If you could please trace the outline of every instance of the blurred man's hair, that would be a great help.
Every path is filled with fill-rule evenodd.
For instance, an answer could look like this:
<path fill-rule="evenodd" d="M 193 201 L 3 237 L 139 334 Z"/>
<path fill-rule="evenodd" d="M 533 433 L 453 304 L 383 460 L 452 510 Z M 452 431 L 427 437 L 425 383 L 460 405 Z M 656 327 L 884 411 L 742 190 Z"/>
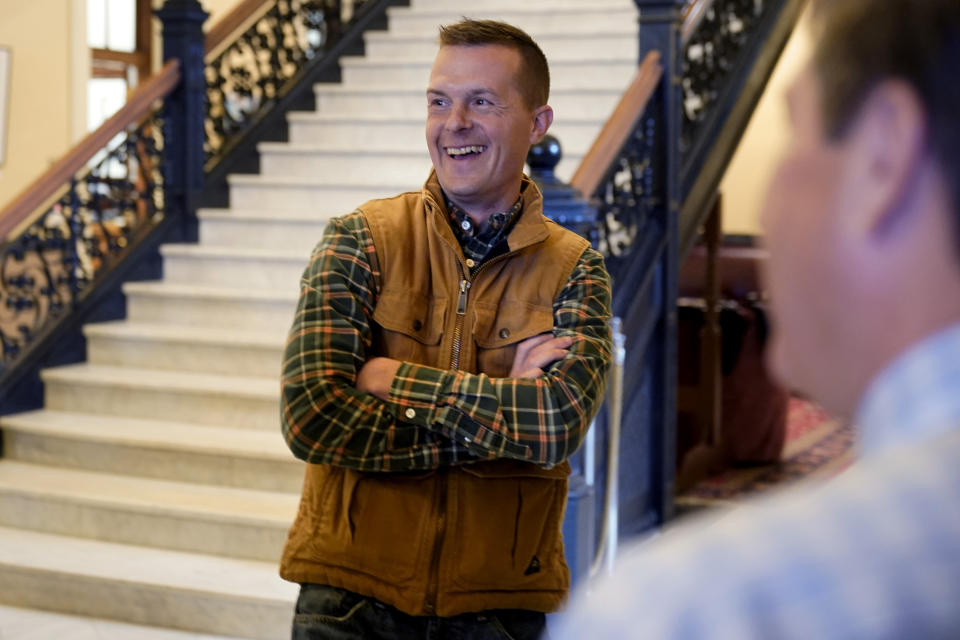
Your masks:
<path fill-rule="evenodd" d="M 474 20 L 465 18 L 460 22 L 439 27 L 439 41 L 442 46 L 459 46 L 502 45 L 517 50 L 521 55 L 522 63 L 518 81 L 520 91 L 531 109 L 548 104 L 550 81 L 548 63 L 541 49 L 531 37 L 524 31 L 507 23 L 490 20 Z"/>
<path fill-rule="evenodd" d="M 928 120 L 928 144 L 943 171 L 952 196 L 958 242 L 960 247 L 960 0 L 822 0 L 817 6 L 819 34 L 814 62 L 821 89 L 821 98 L 826 131 L 833 139 L 842 136 L 869 93 L 879 82 L 889 79 L 904 81 L 912 87 L 923 104 Z"/>

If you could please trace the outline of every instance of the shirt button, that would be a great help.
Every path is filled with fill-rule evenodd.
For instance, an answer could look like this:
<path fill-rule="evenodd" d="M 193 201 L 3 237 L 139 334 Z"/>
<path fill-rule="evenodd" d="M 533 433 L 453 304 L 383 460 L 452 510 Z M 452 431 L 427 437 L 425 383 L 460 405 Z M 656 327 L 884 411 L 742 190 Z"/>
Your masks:
<path fill-rule="evenodd" d="M 408 419 L 413 419 L 416 415 L 416 411 L 412 408 L 407 408 L 404 415 Z"/>
<path fill-rule="evenodd" d="M 422 328 L 422 324 L 421 320 L 418 319 L 413 321 L 413 330 L 419 332 Z"/>
<path fill-rule="evenodd" d="M 476 264 L 474 260 L 468 258 L 467 260 L 466 258 L 466 264 L 468 267 L 469 268 L 473 268 L 475 265 Z"/>
<path fill-rule="evenodd" d="M 470 222 L 466 220 L 465 220 L 461 222 L 461 228 L 465 231 L 466 231 L 470 230 L 471 226 Z"/>
<path fill-rule="evenodd" d="M 509 337 L 510 333 L 509 329 L 506 328 L 502 328 L 499 332 L 499 334 L 500 338 L 505 339 Z"/>

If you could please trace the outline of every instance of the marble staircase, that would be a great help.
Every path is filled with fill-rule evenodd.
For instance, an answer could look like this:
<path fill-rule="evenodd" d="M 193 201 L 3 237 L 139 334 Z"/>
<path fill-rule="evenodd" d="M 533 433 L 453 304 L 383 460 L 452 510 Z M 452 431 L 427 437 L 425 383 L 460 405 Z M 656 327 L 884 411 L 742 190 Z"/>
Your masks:
<path fill-rule="evenodd" d="M 366 200 L 420 187 L 431 165 L 424 143 L 425 87 L 435 50 L 436 27 L 465 15 L 503 19 L 527 29 L 543 46 L 551 63 L 555 124 L 552 130 L 566 149 L 559 175 L 569 177 L 605 121 L 636 67 L 636 10 L 631 0 L 526 0 L 412 0 L 411 7 L 389 8 L 389 31 L 366 34 L 366 56 L 343 59 L 343 83 L 317 86 L 318 110 L 290 115 L 290 143 L 261 143 L 261 174 L 230 176 L 230 209 L 200 211 L 200 243 L 163 246 L 164 280 L 126 285 L 127 320 L 86 326 L 88 361 L 44 371 L 45 407 L 39 411 L 2 417 L 3 457 L 0 461 L 0 604 L 229 637 L 287 638 L 297 587 L 278 578 L 277 563 L 286 531 L 295 514 L 303 468 L 286 449 L 279 432 L 279 376 L 284 338 L 296 304 L 298 278 L 329 217 L 347 213 Z M 0 637 L 6 640 L 3 611 L 0 606 Z"/>

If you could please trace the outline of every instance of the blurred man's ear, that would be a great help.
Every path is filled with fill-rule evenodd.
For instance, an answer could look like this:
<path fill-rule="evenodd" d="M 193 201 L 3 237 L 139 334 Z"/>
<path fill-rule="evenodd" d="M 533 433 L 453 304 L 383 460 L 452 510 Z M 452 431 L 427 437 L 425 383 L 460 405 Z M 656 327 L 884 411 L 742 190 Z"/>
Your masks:
<path fill-rule="evenodd" d="M 911 212 L 903 206 L 916 182 L 926 154 L 926 117 L 918 96 L 909 85 L 901 81 L 888 80 L 875 87 L 867 96 L 845 134 L 850 155 L 846 180 L 849 190 L 847 204 L 853 205 L 849 221 L 855 233 L 882 236 Z"/>
<path fill-rule="evenodd" d="M 530 143 L 532 145 L 538 143 L 546 133 L 553 121 L 553 110 L 549 105 L 544 105 L 534 110 L 533 115 L 533 125 L 531 130 Z"/>

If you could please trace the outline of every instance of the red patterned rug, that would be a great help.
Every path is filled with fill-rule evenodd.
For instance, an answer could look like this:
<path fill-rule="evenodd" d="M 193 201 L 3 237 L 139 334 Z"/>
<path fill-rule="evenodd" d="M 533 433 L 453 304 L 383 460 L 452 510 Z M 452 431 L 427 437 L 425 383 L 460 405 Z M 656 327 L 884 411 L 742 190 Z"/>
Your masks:
<path fill-rule="evenodd" d="M 851 425 L 839 423 L 814 404 L 806 400 L 792 398 L 788 407 L 786 440 L 781 461 L 776 464 L 730 469 L 700 482 L 676 498 L 677 507 L 692 507 L 707 506 L 736 500 L 807 477 L 829 477 L 845 469 L 853 460 L 854 431 Z"/>

